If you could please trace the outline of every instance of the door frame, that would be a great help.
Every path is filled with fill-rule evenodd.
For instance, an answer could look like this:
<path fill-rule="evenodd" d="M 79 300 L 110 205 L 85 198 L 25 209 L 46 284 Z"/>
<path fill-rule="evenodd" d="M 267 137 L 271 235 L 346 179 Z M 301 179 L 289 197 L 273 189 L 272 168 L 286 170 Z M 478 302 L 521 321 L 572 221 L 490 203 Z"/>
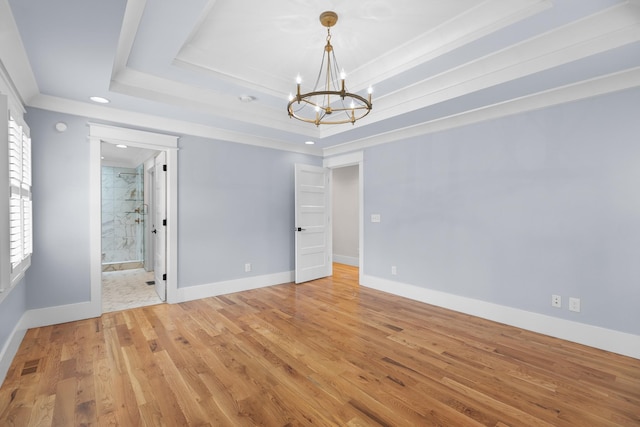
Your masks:
<path fill-rule="evenodd" d="M 144 236 L 145 240 L 144 249 L 144 269 L 148 272 L 153 270 L 155 248 L 151 225 L 149 220 L 154 213 L 154 193 L 155 165 L 150 165 L 150 160 L 154 160 L 156 158 L 155 157 L 146 160 L 143 165 L 144 169 L 144 202 L 146 206 L 146 218 L 144 230 Z"/>
<path fill-rule="evenodd" d="M 165 281 L 167 269 L 167 239 L 168 233 L 167 226 L 163 223 L 167 217 L 167 179 L 164 167 L 167 163 L 166 151 L 161 151 L 154 156 L 154 173 L 153 188 L 154 202 L 152 221 L 156 233 L 154 236 L 154 262 L 153 266 L 154 274 L 154 289 L 162 301 L 166 303 L 167 297 L 167 279 Z"/>
<path fill-rule="evenodd" d="M 358 165 L 358 183 L 359 211 L 358 215 L 359 221 L 359 283 L 362 283 L 364 274 L 364 181 L 363 177 L 364 165 L 364 158 L 363 151 L 358 151 L 350 153 L 331 157 L 323 159 L 323 167 L 330 169 L 330 198 L 332 198 L 333 174 L 333 169 L 349 166 Z M 331 239 L 332 237 L 332 226 L 331 228 Z"/>
<path fill-rule="evenodd" d="M 167 257 L 166 261 L 167 273 L 167 303 L 177 303 L 177 180 L 178 164 L 177 160 L 178 140 L 177 136 L 156 133 L 100 124 L 89 122 L 89 184 L 90 188 L 89 207 L 90 250 L 91 311 L 96 317 L 102 315 L 101 221 L 101 141 L 132 146 L 167 152 Z"/>

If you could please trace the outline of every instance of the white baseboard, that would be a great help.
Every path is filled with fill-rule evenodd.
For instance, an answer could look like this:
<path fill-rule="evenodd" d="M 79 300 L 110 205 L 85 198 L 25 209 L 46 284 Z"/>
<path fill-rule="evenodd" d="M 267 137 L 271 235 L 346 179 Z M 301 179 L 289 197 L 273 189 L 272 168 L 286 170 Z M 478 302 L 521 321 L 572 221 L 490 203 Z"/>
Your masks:
<path fill-rule="evenodd" d="M 25 329 L 40 327 L 69 322 L 97 317 L 101 316 L 101 308 L 97 307 L 95 303 L 89 302 L 83 302 L 72 304 L 29 310 L 23 315 L 22 322 Z"/>
<path fill-rule="evenodd" d="M 265 287 L 285 283 L 293 282 L 295 278 L 293 271 L 257 276 L 194 286 L 186 287 L 179 287 L 177 291 L 177 302 L 183 302 L 221 295 Z"/>
<path fill-rule="evenodd" d="M 16 325 L 9 339 L 0 353 L 0 384 L 2 383 L 25 335 L 28 329 L 38 327 L 46 326 L 97 317 L 101 315 L 100 308 L 96 309 L 96 303 L 84 302 L 74 304 L 27 310 Z"/>
<path fill-rule="evenodd" d="M 24 327 L 21 320 L 24 319 L 24 314 L 22 318 L 15 326 L 9 338 L 0 352 L 0 384 L 1 386 L 7 374 L 13 360 L 25 335 L 28 328 Z"/>
<path fill-rule="evenodd" d="M 333 260 L 333 262 L 344 264 L 356 267 L 360 266 L 359 265 L 359 259 L 358 257 L 354 257 L 342 255 L 338 255 L 334 254 L 333 256 L 332 254 Z"/>
<path fill-rule="evenodd" d="M 640 336 L 550 316 L 455 295 L 367 275 L 363 275 L 361 282 L 363 286 L 460 312 L 524 329 L 573 342 L 635 358 L 640 360 Z"/>

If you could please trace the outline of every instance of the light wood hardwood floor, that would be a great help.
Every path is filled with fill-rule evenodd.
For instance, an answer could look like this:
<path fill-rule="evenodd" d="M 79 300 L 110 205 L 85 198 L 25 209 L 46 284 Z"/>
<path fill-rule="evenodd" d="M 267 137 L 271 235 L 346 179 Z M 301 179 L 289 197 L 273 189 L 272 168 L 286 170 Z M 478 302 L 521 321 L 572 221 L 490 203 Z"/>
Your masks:
<path fill-rule="evenodd" d="M 333 277 L 300 285 L 288 284 L 173 305 L 158 305 L 105 314 L 99 318 L 29 330 L 0 391 L 0 426 L 186 426 L 550 426 L 640 426 L 640 361 L 468 316 L 358 286 L 357 269 L 336 264 Z"/>

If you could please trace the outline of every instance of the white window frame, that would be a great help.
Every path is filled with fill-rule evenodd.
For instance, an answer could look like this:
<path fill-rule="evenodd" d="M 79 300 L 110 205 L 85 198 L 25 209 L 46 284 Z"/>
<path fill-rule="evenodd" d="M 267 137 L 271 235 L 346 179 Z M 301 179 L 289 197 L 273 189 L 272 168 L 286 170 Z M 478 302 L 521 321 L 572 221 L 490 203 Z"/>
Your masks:
<path fill-rule="evenodd" d="M 0 250 L 0 300 L 23 277 L 31 262 L 33 227 L 32 214 L 31 171 L 31 150 L 30 131 L 22 117 L 22 110 L 15 114 L 10 110 L 7 96 L 0 94 L 0 112 L 4 112 L 6 119 L 0 120 L 0 235 L 2 243 Z"/>

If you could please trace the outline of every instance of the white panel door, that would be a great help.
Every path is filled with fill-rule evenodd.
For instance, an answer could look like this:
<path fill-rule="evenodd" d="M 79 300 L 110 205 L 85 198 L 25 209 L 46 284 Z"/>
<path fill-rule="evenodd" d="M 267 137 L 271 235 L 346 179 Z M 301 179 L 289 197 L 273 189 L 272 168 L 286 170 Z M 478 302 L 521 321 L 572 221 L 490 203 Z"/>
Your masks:
<path fill-rule="evenodd" d="M 332 275 L 331 250 L 331 230 L 329 226 L 330 207 L 329 202 L 329 170 L 320 167 L 296 164 L 295 171 L 295 282 L 300 283 Z"/>
<path fill-rule="evenodd" d="M 154 222 L 155 237 L 154 248 L 154 264 L 155 290 L 162 301 L 166 301 L 166 216 L 166 152 L 163 151 L 155 157 L 154 178 Z"/>

